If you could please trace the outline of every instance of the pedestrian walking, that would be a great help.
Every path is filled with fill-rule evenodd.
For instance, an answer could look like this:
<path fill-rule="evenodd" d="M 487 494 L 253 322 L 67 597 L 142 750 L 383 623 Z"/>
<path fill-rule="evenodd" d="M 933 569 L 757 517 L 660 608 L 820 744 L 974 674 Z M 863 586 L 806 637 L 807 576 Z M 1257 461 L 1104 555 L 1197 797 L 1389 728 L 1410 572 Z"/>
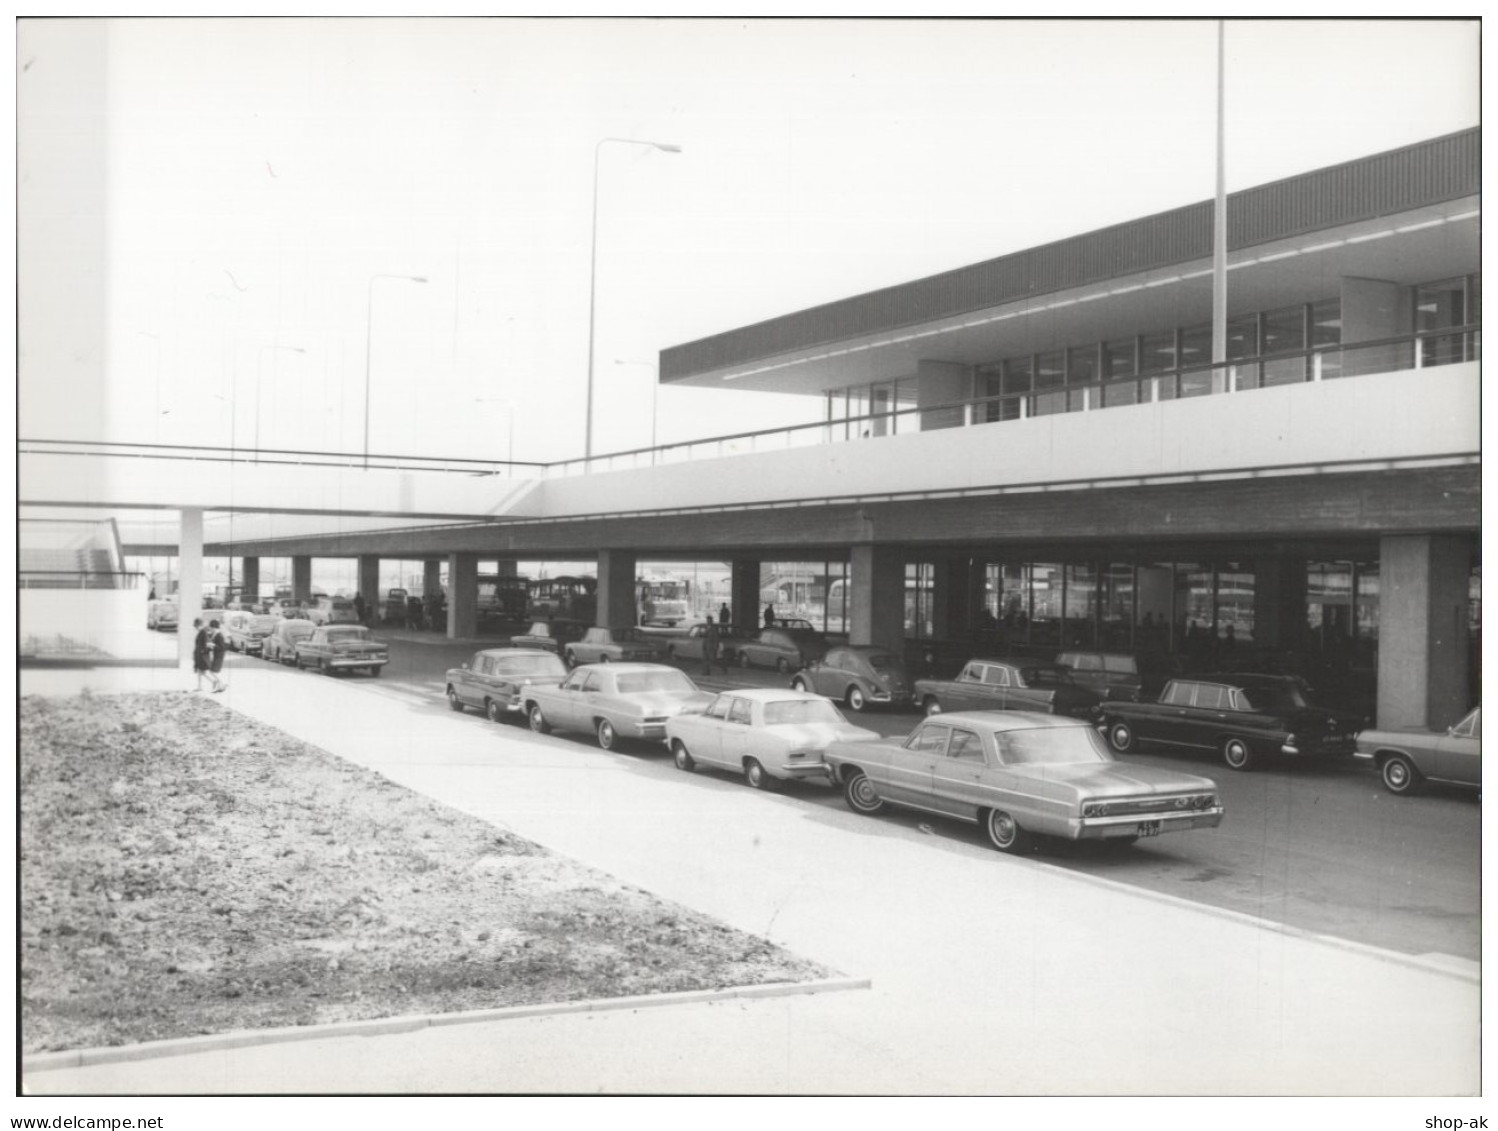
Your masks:
<path fill-rule="evenodd" d="M 356 592 L 353 602 L 358 620 L 360 624 L 367 624 L 366 616 L 367 614 L 367 604 L 361 592 Z"/>
<path fill-rule="evenodd" d="M 763 616 L 763 624 L 765 628 L 770 628 L 774 626 L 776 622 L 776 616 L 773 603 L 766 605 Z"/>
<path fill-rule="evenodd" d="M 718 618 L 718 623 L 723 631 L 727 631 L 728 627 L 731 623 L 731 614 L 730 607 L 725 601 L 720 608 Z"/>
<path fill-rule="evenodd" d="M 210 650 L 209 635 L 201 618 L 195 618 L 193 624 L 195 632 L 193 651 L 193 665 L 196 678 L 196 690 L 202 691 L 205 676 L 209 676 L 210 658 Z"/>
<path fill-rule="evenodd" d="M 728 670 L 726 665 L 719 660 L 719 630 L 710 613 L 706 618 L 704 627 L 703 640 L 704 675 L 711 675 L 715 664 L 721 667 L 725 676 Z"/>
<path fill-rule="evenodd" d="M 209 664 L 209 677 L 214 685 L 212 689 L 214 693 L 222 692 L 227 685 L 220 675 L 227 650 L 227 641 L 220 627 L 220 623 L 217 619 L 210 621 L 209 632 L 209 646 L 211 654 Z"/>

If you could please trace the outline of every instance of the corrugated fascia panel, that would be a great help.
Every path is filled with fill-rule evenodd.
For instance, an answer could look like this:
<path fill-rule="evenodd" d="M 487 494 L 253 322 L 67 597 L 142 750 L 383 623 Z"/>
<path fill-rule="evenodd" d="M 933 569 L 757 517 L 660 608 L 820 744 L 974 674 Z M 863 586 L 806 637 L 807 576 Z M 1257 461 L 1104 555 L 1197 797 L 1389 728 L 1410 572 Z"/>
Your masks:
<path fill-rule="evenodd" d="M 1213 202 L 1206 201 L 795 313 L 664 350 L 661 355 L 661 379 L 666 381 L 871 334 L 884 333 L 1040 295 L 1210 256 Z M 1478 193 L 1480 184 L 1480 130 L 1475 128 L 1234 193 L 1229 197 L 1228 244 L 1233 250 Z"/>

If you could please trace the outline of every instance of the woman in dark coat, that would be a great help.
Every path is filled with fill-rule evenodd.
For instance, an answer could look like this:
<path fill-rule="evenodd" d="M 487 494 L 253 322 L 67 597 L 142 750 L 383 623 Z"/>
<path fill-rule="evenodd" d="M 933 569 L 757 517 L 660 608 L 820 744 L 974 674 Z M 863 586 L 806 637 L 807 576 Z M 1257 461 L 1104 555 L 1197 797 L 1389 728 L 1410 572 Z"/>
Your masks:
<path fill-rule="evenodd" d="M 209 635 L 201 618 L 195 618 L 193 626 L 196 631 L 193 649 L 193 665 L 197 683 L 196 690 L 202 691 L 204 677 L 209 675 L 210 659 Z"/>
<path fill-rule="evenodd" d="M 211 658 L 209 668 L 209 675 L 214 684 L 213 693 L 224 691 L 226 685 L 219 675 L 222 668 L 227 646 L 226 638 L 220 628 L 219 620 L 210 621 L 211 638 Z"/>

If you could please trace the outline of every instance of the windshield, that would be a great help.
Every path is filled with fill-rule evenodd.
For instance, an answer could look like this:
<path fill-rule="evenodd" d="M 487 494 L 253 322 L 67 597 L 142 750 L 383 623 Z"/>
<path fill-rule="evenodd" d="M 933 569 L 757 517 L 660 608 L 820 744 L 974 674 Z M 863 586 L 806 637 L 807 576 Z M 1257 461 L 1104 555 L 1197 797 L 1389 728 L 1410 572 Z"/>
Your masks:
<path fill-rule="evenodd" d="M 566 670 L 565 666 L 559 658 L 549 652 L 535 652 L 524 656 L 505 657 L 496 662 L 496 674 L 514 676 L 559 675 L 565 674 Z"/>
<path fill-rule="evenodd" d="M 1032 687 L 1044 686 L 1071 685 L 1073 682 L 1065 668 L 1053 665 L 1037 666 L 1026 666 L 1019 671 L 1023 686 Z"/>
<path fill-rule="evenodd" d="M 250 623 L 251 630 L 258 631 L 269 632 L 274 630 L 275 626 L 280 622 L 280 618 L 262 615 L 253 618 Z"/>
<path fill-rule="evenodd" d="M 288 625 L 282 629 L 282 636 L 286 639 L 294 640 L 310 637 L 315 630 L 315 626 L 309 624 Z"/>
<path fill-rule="evenodd" d="M 772 701 L 764 705 L 764 722 L 766 726 L 793 724 L 822 723 L 838 723 L 846 720 L 829 701 L 819 699 Z"/>
<path fill-rule="evenodd" d="M 1113 759 L 1100 735 L 1090 725 L 1011 730 L 996 735 L 1002 761 L 1008 765 L 1046 765 L 1109 762 Z"/>
<path fill-rule="evenodd" d="M 655 692 L 692 692 L 697 689 L 682 672 L 673 670 L 656 672 L 644 672 L 617 676 L 617 689 L 620 694 Z"/>
<path fill-rule="evenodd" d="M 368 639 L 365 629 L 357 627 L 351 627 L 337 630 L 329 631 L 326 638 L 330 643 L 337 643 L 360 642 Z"/>

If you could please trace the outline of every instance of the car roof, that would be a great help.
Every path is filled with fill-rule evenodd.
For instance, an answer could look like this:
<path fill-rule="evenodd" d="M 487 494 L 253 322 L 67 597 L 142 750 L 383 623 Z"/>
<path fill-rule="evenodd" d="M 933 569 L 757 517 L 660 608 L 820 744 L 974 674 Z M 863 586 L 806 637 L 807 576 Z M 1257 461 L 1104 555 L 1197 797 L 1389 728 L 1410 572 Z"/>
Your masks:
<path fill-rule="evenodd" d="M 515 646 L 516 647 L 499 647 L 480 650 L 477 655 L 488 657 L 520 656 L 529 657 L 540 655 L 551 656 L 555 654 L 548 652 L 542 652 L 535 649 Z"/>
<path fill-rule="evenodd" d="M 640 662 L 622 663 L 612 662 L 580 665 L 575 670 L 586 670 L 601 669 L 610 671 L 620 674 L 632 674 L 646 672 L 655 672 L 663 670 L 674 671 L 681 670 L 672 665 Z"/>
<path fill-rule="evenodd" d="M 828 697 L 808 692 L 803 692 L 787 688 L 736 688 L 726 690 L 719 693 L 740 697 L 761 702 L 774 702 L 792 700 L 822 700 Z"/>
<path fill-rule="evenodd" d="M 1092 727 L 1087 721 L 1063 716 L 1026 711 L 1001 710 L 995 711 L 944 712 L 925 720 L 933 723 L 952 722 L 984 727 L 993 731 L 1005 731 L 1027 729 Z"/>

